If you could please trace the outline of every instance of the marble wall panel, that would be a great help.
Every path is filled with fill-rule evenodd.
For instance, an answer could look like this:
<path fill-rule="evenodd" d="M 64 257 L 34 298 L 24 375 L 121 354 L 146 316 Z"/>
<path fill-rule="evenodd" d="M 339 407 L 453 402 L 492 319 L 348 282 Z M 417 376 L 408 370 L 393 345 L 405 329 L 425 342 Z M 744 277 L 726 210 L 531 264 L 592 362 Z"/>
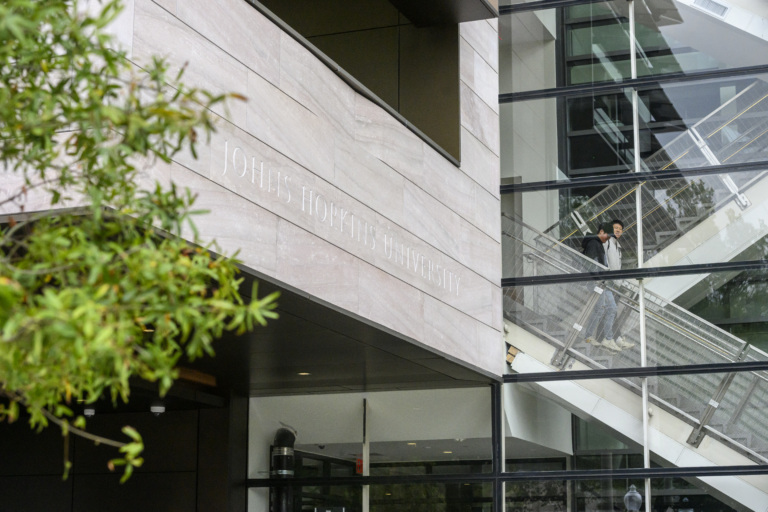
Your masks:
<path fill-rule="evenodd" d="M 269 275 L 275 275 L 277 271 L 277 254 L 276 250 L 278 217 L 272 213 L 262 208 L 203 177 L 181 166 L 174 164 L 170 177 L 176 183 L 187 187 L 197 195 L 196 208 L 209 211 L 193 218 L 201 239 L 207 242 L 215 239 L 218 247 L 217 252 L 230 255 L 239 250 L 238 257 L 247 267 Z M 192 240 L 192 233 L 188 229 L 183 235 Z"/>
<path fill-rule="evenodd" d="M 356 312 L 358 308 L 358 297 L 361 292 L 359 285 L 359 266 L 363 263 L 355 256 L 331 244 L 285 220 L 280 220 L 278 224 L 277 249 L 277 270 L 276 277 L 281 281 L 350 311 Z"/>
<path fill-rule="evenodd" d="M 475 57 L 476 53 L 470 44 L 465 39 L 460 37 L 459 40 L 459 78 L 471 88 L 474 86 L 474 73 Z"/>
<path fill-rule="evenodd" d="M 0 162 L 0 215 L 35 212 L 49 209 L 52 195 L 37 187 L 30 187 L 26 186 L 25 181 L 21 172 L 8 170 L 7 171 Z M 64 199 L 59 203 L 58 208 L 65 208 L 77 206 L 81 203 L 76 200 L 68 200 Z"/>
<path fill-rule="evenodd" d="M 482 100 L 486 104 L 491 107 L 494 112 L 499 113 L 499 105 L 498 101 L 499 89 L 499 77 L 498 72 L 476 53 L 474 55 L 474 83 L 473 90 Z"/>
<path fill-rule="evenodd" d="M 424 294 L 406 283 L 370 265 L 362 265 L 360 269 L 359 314 L 364 317 L 411 338 L 427 342 L 424 336 Z"/>
<path fill-rule="evenodd" d="M 170 66 L 168 77 L 175 77 L 181 66 L 187 66 L 182 80 L 188 85 L 207 89 L 215 94 L 222 94 L 232 92 L 247 95 L 246 86 L 248 82 L 246 68 L 222 50 L 211 44 L 188 26 L 150 0 L 136 0 L 132 60 L 140 65 L 150 63 L 153 56 L 158 55 L 166 57 Z M 241 108 L 228 109 L 219 104 L 214 111 L 240 126 L 245 126 L 245 110 Z"/>
<path fill-rule="evenodd" d="M 123 8 L 116 18 L 106 27 L 105 32 L 112 35 L 116 44 L 113 46 L 122 49 L 130 59 L 133 34 L 134 8 L 134 0 L 123 0 L 122 4 Z M 104 7 L 103 3 L 97 0 L 86 0 L 78 4 L 78 8 L 84 9 L 91 15 L 97 15 Z"/>
<path fill-rule="evenodd" d="M 499 75 L 469 44 L 465 39 L 460 39 L 460 77 L 463 83 L 471 89 L 489 106 L 498 114 Z"/>
<path fill-rule="evenodd" d="M 315 114 L 276 87 L 253 72 L 249 72 L 247 94 L 249 98 L 247 105 L 247 131 L 264 142 L 319 176 L 329 180 L 333 178 L 334 164 L 334 136 L 331 122 Z"/>
<path fill-rule="evenodd" d="M 475 360 L 478 367 L 485 369 L 499 375 L 505 373 L 505 366 L 506 348 L 504 343 L 504 339 L 499 327 L 493 327 L 480 323 L 476 323 L 477 337 L 478 342 L 477 353 Z"/>
<path fill-rule="evenodd" d="M 168 11 L 172 14 L 176 14 L 177 6 L 177 0 L 153 0 L 154 2 Z"/>
<path fill-rule="evenodd" d="M 356 97 L 355 112 L 356 124 L 354 138 L 362 147 L 373 155 L 408 177 L 409 170 L 420 168 L 423 164 L 425 148 L 425 143 L 387 112 L 369 100 L 359 95 Z"/>
<path fill-rule="evenodd" d="M 355 91 L 304 47 L 288 34 L 281 33 L 281 49 L 280 86 L 283 91 L 317 115 L 322 116 L 330 122 L 339 136 L 353 138 L 355 123 Z"/>
<path fill-rule="evenodd" d="M 390 219 L 376 212 L 366 201 L 379 202 L 383 199 L 366 198 L 363 202 L 326 182 L 241 130 L 229 125 L 223 127 L 212 139 L 211 169 L 196 171 L 258 205 L 269 210 L 338 247 L 457 308 L 469 311 L 481 321 L 491 323 L 490 294 L 495 285 L 427 243 Z M 391 194 L 402 194 L 401 176 L 374 158 L 371 162 L 385 167 L 395 182 L 383 181 L 381 187 L 384 201 L 392 203 L 401 200 Z M 347 185 L 352 188 L 366 188 L 365 183 Z M 394 205 L 381 207 L 388 212 L 398 208 Z M 374 187 L 365 194 L 373 194 L 378 189 Z M 360 174 L 371 170 L 359 167 Z M 443 206 L 441 211 L 450 212 Z"/>
<path fill-rule="evenodd" d="M 476 364 L 480 345 L 475 324 L 472 318 L 428 296 L 424 296 L 424 337 L 431 347 L 456 357 L 470 364 Z"/>
<path fill-rule="evenodd" d="M 497 19 L 490 22 L 486 20 L 462 23 L 459 26 L 460 36 L 468 42 L 473 48 L 494 71 L 498 72 L 498 52 Z"/>
<path fill-rule="evenodd" d="M 461 150 L 462 156 L 461 169 L 464 172 L 494 197 L 499 197 L 500 175 L 500 158 L 498 152 L 493 151 L 485 145 L 471 133 L 467 129 L 462 127 L 461 132 Z"/>
<path fill-rule="evenodd" d="M 141 188 L 147 190 L 154 189 L 156 184 L 160 184 L 164 188 L 169 188 L 172 182 L 171 175 L 171 170 L 174 163 L 167 163 L 153 156 L 142 158 L 134 163 L 137 173 L 135 183 Z"/>
<path fill-rule="evenodd" d="M 499 154 L 499 115 L 468 87 L 464 83 L 460 84 L 461 110 L 461 126 L 465 128 L 497 155 Z"/>
<path fill-rule="evenodd" d="M 464 267 L 458 262 L 424 243 L 421 238 L 390 224 L 387 220 L 378 215 L 376 225 L 378 246 L 372 254 L 373 258 L 368 261 L 396 277 L 453 307 L 467 312 L 477 319 L 490 324 L 492 320 L 492 312 L 489 310 L 492 290 L 497 286 L 473 271 Z"/>
<path fill-rule="evenodd" d="M 413 219 L 410 228 L 415 235 L 477 273 L 492 283 L 499 283 L 501 278 L 500 263 L 500 245 L 491 238 L 475 229 L 466 221 L 440 204 L 422 190 L 406 182 L 405 193 L 406 218 Z"/>
<path fill-rule="evenodd" d="M 422 173 L 418 175 L 418 180 L 414 179 L 414 183 L 419 186 L 453 211 L 495 240 L 500 241 L 499 218 L 499 199 L 489 192 L 459 169 L 436 152 L 427 147 L 425 154 L 425 159 Z M 494 168 L 490 167 L 483 170 L 487 172 L 494 172 Z"/>
<path fill-rule="evenodd" d="M 36 172 L 30 174 L 31 182 L 27 185 L 21 170 L 0 162 L 0 215 L 21 213 L 22 214 L 43 211 L 53 209 L 63 209 L 76 208 L 87 204 L 82 195 L 70 193 L 63 193 L 56 205 L 51 206 L 53 194 L 49 193 Z M 52 179 L 52 171 L 49 171 L 48 178 Z"/>
<path fill-rule="evenodd" d="M 218 0 L 214 9 L 209 0 L 184 0 L 179 2 L 177 15 L 181 20 L 221 49 L 266 80 L 277 85 L 280 78 L 280 45 L 282 31 L 243 0 Z"/>
<path fill-rule="evenodd" d="M 396 224 L 403 226 L 407 225 L 403 215 L 403 188 L 406 180 L 402 175 L 378 159 L 372 156 L 350 140 L 342 139 L 337 142 L 335 154 L 335 173 L 333 184 L 363 204 L 378 212 L 384 212 L 389 220 Z"/>

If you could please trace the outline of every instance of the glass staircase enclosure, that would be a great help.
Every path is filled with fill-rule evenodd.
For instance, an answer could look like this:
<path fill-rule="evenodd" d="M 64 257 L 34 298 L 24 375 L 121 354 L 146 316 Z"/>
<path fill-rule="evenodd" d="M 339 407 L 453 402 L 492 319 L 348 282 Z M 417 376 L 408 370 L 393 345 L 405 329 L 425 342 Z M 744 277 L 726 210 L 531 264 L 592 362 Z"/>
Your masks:
<path fill-rule="evenodd" d="M 549 365 L 559 369 L 566 369 L 572 360 L 577 360 L 594 369 L 640 367 L 638 287 L 631 282 L 623 281 L 602 282 L 590 281 L 571 284 L 537 285 L 505 288 L 503 300 L 504 317 L 549 343 L 555 350 Z M 715 437 L 762 463 L 768 462 L 768 372 L 744 372 L 735 374 L 688 375 L 650 379 L 649 386 L 652 401 L 688 422 L 693 427 L 688 443 L 697 446 L 705 434 Z M 767 354 L 656 294 L 646 291 L 644 295 L 646 310 L 647 361 L 649 366 L 662 366 L 768 360 Z M 503 262 L 515 275 L 528 276 L 591 272 L 606 269 L 567 245 L 516 220 L 502 216 Z M 618 310 L 615 326 L 616 331 L 635 346 L 616 353 L 594 343 L 585 343 L 582 326 L 586 325 L 599 296 L 605 286 L 614 292 Z M 625 379 L 624 384 L 640 393 L 639 379 Z"/>
<path fill-rule="evenodd" d="M 715 211 L 735 201 L 742 210 L 751 204 L 744 192 L 766 177 L 766 171 L 758 170 L 725 174 L 674 178 L 660 181 L 648 181 L 641 184 L 617 184 L 606 187 L 544 231 L 554 242 L 578 249 L 584 233 L 597 233 L 599 223 L 609 221 L 613 218 L 634 218 L 637 190 L 642 194 L 642 203 L 644 262 L 655 256 L 707 218 Z M 642 163 L 643 171 L 651 172 L 745 163 L 764 159 L 768 145 L 768 83 L 756 78 L 752 83 L 672 140 Z M 622 241 L 625 256 L 624 269 L 636 266 L 637 225 L 633 222 L 626 224 Z"/>

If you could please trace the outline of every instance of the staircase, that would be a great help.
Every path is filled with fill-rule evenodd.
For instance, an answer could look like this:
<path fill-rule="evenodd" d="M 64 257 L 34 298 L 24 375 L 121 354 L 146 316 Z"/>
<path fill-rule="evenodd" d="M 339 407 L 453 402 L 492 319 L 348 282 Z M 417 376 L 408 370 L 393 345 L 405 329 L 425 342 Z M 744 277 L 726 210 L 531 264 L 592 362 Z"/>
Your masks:
<path fill-rule="evenodd" d="M 767 171 L 758 170 L 726 174 L 675 178 L 661 181 L 650 181 L 639 184 L 616 184 L 605 188 L 544 232 L 555 242 L 576 249 L 585 233 L 596 233 L 600 223 L 616 218 L 627 218 L 626 212 L 635 212 L 638 191 L 641 195 L 644 256 L 644 266 L 663 266 L 701 262 L 728 261 L 753 244 L 755 240 L 768 235 L 768 224 L 754 219 L 768 211 L 768 195 L 752 188 L 768 188 Z M 744 163 L 763 159 L 768 143 L 768 83 L 755 79 L 751 84 L 667 144 L 643 162 L 643 170 L 649 172 Z M 626 224 L 622 241 L 625 260 L 622 267 L 631 268 L 636 265 L 637 225 L 633 222 Z M 728 245 L 717 241 L 731 234 L 743 234 L 744 222 L 750 222 L 756 229 L 748 229 L 750 236 L 730 236 Z M 687 283 L 674 293 L 682 293 L 703 276 L 689 276 Z M 716 230 L 717 239 L 710 234 L 714 223 L 722 227 L 724 219 L 727 225 Z M 672 301 L 672 290 L 665 290 L 664 295 Z M 714 218 L 717 211 L 728 212 L 719 218 Z"/>
<path fill-rule="evenodd" d="M 639 306 L 639 290 L 633 282 L 602 282 L 591 281 L 571 284 L 536 285 L 505 289 L 503 304 L 505 319 L 521 327 L 552 347 L 551 357 L 543 363 L 554 369 L 567 369 L 576 363 L 592 369 L 615 368 L 634 368 L 640 366 Z M 745 372 L 736 374 L 711 375 L 699 374 L 649 379 L 651 401 L 690 424 L 688 444 L 698 446 L 706 434 L 758 463 L 768 463 L 768 372 Z M 647 361 L 649 366 L 664 366 L 768 360 L 767 354 L 657 295 L 646 290 L 644 297 L 646 312 Z M 522 223 L 502 217 L 504 255 L 515 254 L 513 261 L 507 261 L 517 275 L 531 276 L 591 272 L 606 269 L 580 253 Z M 604 286 L 612 290 L 619 309 L 615 326 L 624 338 L 636 346 L 617 353 L 585 342 L 582 331 Z M 626 379 L 623 384 L 639 393 L 640 380 Z"/>

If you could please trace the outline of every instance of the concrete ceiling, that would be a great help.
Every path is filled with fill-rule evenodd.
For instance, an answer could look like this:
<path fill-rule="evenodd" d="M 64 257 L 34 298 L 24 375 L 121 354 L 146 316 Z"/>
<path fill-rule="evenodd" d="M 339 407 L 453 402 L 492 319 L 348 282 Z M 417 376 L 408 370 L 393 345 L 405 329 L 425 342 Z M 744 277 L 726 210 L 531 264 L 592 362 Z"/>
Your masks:
<path fill-rule="evenodd" d="M 475 371 L 385 329 L 308 296 L 302 292 L 261 279 L 258 293 L 263 296 L 277 289 L 281 292 L 278 311 L 280 318 L 243 336 L 227 336 L 214 344 L 216 357 L 193 362 L 193 368 L 216 377 L 217 388 L 235 390 L 239 393 L 255 396 L 385 390 L 446 388 L 486 386 L 493 378 Z M 242 290 L 250 290 L 253 277 L 247 276 Z"/>

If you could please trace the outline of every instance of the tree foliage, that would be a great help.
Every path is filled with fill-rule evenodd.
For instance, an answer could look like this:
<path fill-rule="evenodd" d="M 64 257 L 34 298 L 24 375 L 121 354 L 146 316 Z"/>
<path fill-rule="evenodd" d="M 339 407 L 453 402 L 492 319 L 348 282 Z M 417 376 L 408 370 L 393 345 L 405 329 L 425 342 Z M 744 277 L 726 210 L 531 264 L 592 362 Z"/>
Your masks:
<path fill-rule="evenodd" d="M 128 401 L 132 377 L 157 382 L 161 395 L 168 391 L 177 375 L 176 365 L 180 358 L 213 355 L 212 342 L 226 331 L 241 333 L 274 317 L 274 296 L 247 302 L 239 295 L 236 261 L 214 254 L 216 247 L 202 246 L 192 223 L 194 195 L 173 185 L 141 188 L 137 183 L 141 166 L 158 159 L 167 162 L 179 151 L 194 151 L 199 137 L 214 130 L 211 108 L 227 99 L 181 84 L 181 76 L 167 77 L 168 65 L 158 58 L 138 70 L 115 45 L 104 30 L 120 11 L 119 1 L 106 1 L 96 13 L 72 0 L 4 0 L 0 5 L 0 163 L 6 170 L 0 169 L 0 211 L 11 212 L 0 229 L 0 392 L 6 398 L 0 406 L 0 419 L 13 420 L 26 408 L 32 426 L 41 428 L 53 421 L 84 436 L 85 421 L 74 404 L 94 402 L 106 394 L 114 401 Z M 123 456 L 112 463 L 126 466 L 126 478 L 141 461 L 141 437 L 127 428 L 128 442 L 115 442 Z M 194 236 L 193 245 L 178 236 L 184 228 Z"/>

